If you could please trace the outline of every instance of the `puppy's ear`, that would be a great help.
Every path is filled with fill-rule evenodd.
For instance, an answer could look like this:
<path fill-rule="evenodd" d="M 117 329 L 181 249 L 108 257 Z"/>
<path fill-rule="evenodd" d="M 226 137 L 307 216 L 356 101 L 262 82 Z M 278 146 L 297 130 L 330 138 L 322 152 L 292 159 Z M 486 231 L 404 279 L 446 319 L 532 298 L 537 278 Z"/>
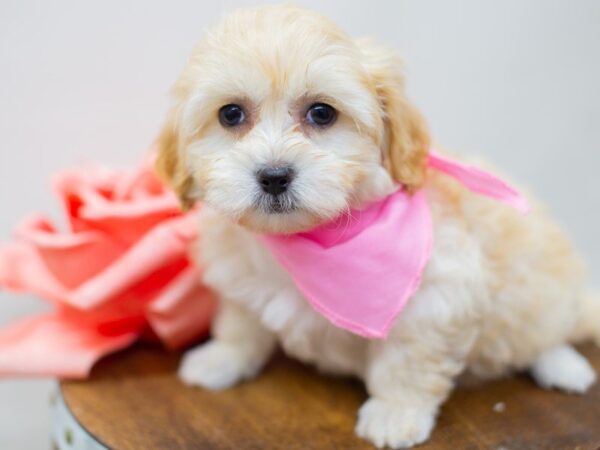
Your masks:
<path fill-rule="evenodd" d="M 394 180 L 411 192 L 416 190 L 423 184 L 425 176 L 427 156 L 430 145 L 430 137 L 425 121 L 417 110 L 406 98 L 402 61 L 394 53 L 367 40 L 356 41 L 364 57 L 364 65 L 368 72 L 376 90 L 382 108 L 385 131 L 385 136 L 383 146 L 385 166 Z"/>
<path fill-rule="evenodd" d="M 156 169 L 158 174 L 163 181 L 170 185 L 177 195 L 184 211 L 191 209 L 194 203 L 191 193 L 193 186 L 193 180 L 181 158 L 179 146 L 179 139 L 174 120 L 169 118 L 157 140 L 158 155 L 156 162 Z"/>

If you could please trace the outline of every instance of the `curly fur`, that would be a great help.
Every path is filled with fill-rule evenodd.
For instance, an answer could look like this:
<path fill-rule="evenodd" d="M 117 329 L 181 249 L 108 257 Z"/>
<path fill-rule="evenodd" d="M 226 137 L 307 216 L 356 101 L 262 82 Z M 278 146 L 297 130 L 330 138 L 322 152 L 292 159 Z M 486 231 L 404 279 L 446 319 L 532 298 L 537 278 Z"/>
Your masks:
<path fill-rule="evenodd" d="M 290 355 L 330 373 L 354 375 L 364 380 L 371 397 L 360 410 L 356 432 L 378 446 L 407 447 L 426 441 L 434 425 L 436 414 L 462 372 L 483 378 L 498 377 L 516 370 L 530 370 L 539 385 L 583 393 L 596 379 L 589 363 L 570 346 L 573 341 L 600 336 L 600 300 L 586 293 L 582 264 L 564 234 L 535 201 L 532 212 L 523 218 L 505 205 L 474 195 L 443 175 L 426 172 L 425 159 L 430 143 L 425 122 L 405 96 L 402 66 L 394 54 L 370 42 L 350 39 L 331 22 L 314 13 L 287 6 L 242 10 L 229 15 L 195 50 L 174 90 L 174 104 L 160 140 L 159 169 L 187 206 L 197 200 L 204 202 L 199 219 L 203 234 L 196 254 L 205 268 L 204 281 L 221 295 L 221 308 L 214 323 L 212 341 L 188 353 L 179 372 L 186 383 L 217 390 L 256 375 L 278 344 Z M 391 192 L 400 184 L 409 190 L 425 189 L 433 212 L 436 243 L 421 286 L 395 324 L 387 340 L 367 340 L 332 326 L 306 303 L 290 278 L 255 238 L 254 232 L 289 233 L 307 229 Z M 298 174 L 293 190 L 299 208 L 286 214 L 271 214 L 254 201 L 259 189 L 253 174 L 259 164 L 284 161 L 295 164 Z M 328 129 L 314 130 L 303 121 L 304 110 L 314 101 L 326 101 L 339 111 L 338 121 Z M 220 106 L 238 102 L 248 110 L 249 120 L 236 130 L 224 129 L 216 119 Z"/>

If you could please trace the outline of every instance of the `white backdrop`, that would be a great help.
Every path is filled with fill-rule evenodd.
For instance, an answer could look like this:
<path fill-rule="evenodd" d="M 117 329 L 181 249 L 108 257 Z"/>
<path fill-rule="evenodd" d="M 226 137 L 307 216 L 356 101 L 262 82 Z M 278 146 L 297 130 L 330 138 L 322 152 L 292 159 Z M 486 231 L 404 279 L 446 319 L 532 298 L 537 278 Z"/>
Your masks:
<path fill-rule="evenodd" d="M 596 180 L 600 157 L 600 2 L 593 0 L 506 0 L 318 1 L 308 0 L 295 2 L 324 12 L 354 35 L 372 35 L 401 52 L 407 63 L 410 94 L 428 118 L 437 142 L 457 150 L 484 155 L 541 196 L 571 234 L 590 263 L 595 286 L 600 286 L 600 183 Z M 224 10 L 257 3 L 250 1 L 105 1 L 101 2 L 4 0 L 0 1 L 0 240 L 8 239 L 12 224 L 25 214 L 36 211 L 57 211 L 47 186 L 51 172 L 82 161 L 97 160 L 124 165 L 138 161 L 155 136 L 167 106 L 167 91 L 196 41 Z M 47 449 L 46 392 L 50 384 L 30 381 L 0 382 L 0 449 Z M 38 301 L 0 292 L 0 324 L 40 307 Z"/>

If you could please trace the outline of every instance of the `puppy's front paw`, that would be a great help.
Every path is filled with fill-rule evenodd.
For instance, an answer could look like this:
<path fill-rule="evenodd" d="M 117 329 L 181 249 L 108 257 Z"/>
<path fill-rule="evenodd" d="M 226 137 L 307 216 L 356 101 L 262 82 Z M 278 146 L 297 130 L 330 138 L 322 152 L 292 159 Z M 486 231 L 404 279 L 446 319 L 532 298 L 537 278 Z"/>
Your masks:
<path fill-rule="evenodd" d="M 184 355 L 178 374 L 181 380 L 186 384 L 200 386 L 210 390 L 221 390 L 232 386 L 243 379 L 249 378 L 255 375 L 259 368 L 251 359 L 246 351 L 242 348 L 227 343 L 212 341 L 189 351 Z"/>
<path fill-rule="evenodd" d="M 358 413 L 358 420 L 355 431 L 357 435 L 372 442 L 377 448 L 389 447 L 395 449 L 408 448 L 421 443 L 428 439 L 435 422 L 435 409 L 383 401 L 375 398 L 371 398 L 363 404 Z"/>

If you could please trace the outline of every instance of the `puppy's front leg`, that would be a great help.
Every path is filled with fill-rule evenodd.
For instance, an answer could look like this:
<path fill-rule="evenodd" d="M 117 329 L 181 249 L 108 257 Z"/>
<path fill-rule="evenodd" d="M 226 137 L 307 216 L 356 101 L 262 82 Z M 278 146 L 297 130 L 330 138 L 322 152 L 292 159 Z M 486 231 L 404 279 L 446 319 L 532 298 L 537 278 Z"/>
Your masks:
<path fill-rule="evenodd" d="M 378 447 L 404 448 L 413 446 L 426 441 L 432 430 L 439 407 L 449 394 L 454 384 L 454 377 L 464 369 L 466 356 L 472 347 L 476 334 L 474 326 L 443 327 L 438 328 L 438 324 L 416 322 L 405 324 L 403 320 L 385 341 L 371 343 L 368 365 L 366 369 L 365 378 L 368 391 L 371 396 L 360 409 L 356 430 L 359 436 L 369 440 Z"/>
<path fill-rule="evenodd" d="M 252 378 L 258 373 L 274 350 L 276 340 L 274 335 L 263 327 L 256 316 L 241 306 L 233 302 L 223 301 L 212 327 L 212 339 L 206 343 L 187 352 L 184 357 L 179 370 L 179 376 L 186 384 L 199 386 L 212 390 L 218 390 L 227 388 L 244 379 Z"/>

